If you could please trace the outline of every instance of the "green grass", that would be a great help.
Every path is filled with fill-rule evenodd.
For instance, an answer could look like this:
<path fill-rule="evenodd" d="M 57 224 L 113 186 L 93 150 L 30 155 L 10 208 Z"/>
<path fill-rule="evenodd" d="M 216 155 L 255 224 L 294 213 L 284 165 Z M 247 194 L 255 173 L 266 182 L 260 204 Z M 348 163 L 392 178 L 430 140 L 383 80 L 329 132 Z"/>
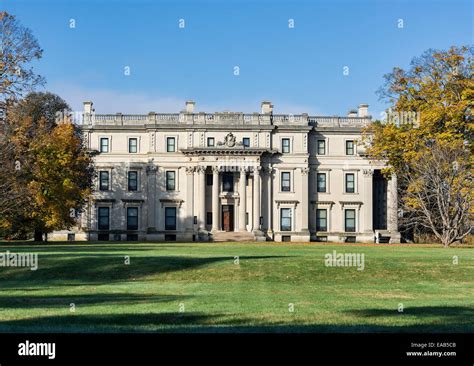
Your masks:
<path fill-rule="evenodd" d="M 24 268 L 0 267 L 0 332 L 148 332 L 153 331 L 176 332 L 474 332 L 474 249 L 461 247 L 446 249 L 436 246 L 310 244 L 244 243 L 126 243 L 22 245 L 2 243 L 0 251 L 39 253 L 39 267 L 37 271 Z M 365 253 L 365 270 L 359 271 L 354 267 L 325 267 L 324 255 L 334 250 L 343 253 Z M 130 256 L 130 265 L 124 265 L 124 256 Z M 453 256 L 458 256 L 460 264 L 453 264 Z M 234 264 L 234 256 L 239 256 L 240 264 Z M 70 303 L 75 303 L 75 313 L 70 310 Z M 401 314 L 398 310 L 400 302 L 405 309 Z M 294 304 L 294 312 L 289 312 L 289 304 Z M 184 304 L 184 313 L 178 310 Z"/>

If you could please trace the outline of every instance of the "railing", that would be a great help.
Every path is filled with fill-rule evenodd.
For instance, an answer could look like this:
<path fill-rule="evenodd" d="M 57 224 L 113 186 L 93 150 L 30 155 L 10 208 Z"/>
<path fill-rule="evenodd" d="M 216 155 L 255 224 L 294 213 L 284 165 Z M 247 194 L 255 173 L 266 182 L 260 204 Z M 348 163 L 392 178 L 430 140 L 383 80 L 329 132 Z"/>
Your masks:
<path fill-rule="evenodd" d="M 250 114 L 226 112 L 209 114 L 203 113 L 160 113 L 138 114 L 82 114 L 76 115 L 74 119 L 76 123 L 88 125 L 92 124 L 105 125 L 134 125 L 157 124 L 182 124 L 187 125 L 191 124 L 212 125 L 220 124 L 227 125 L 293 125 L 323 127 L 363 127 L 371 122 L 371 117 L 345 117 L 309 116 L 305 114 L 300 115 L 282 114 L 277 114 L 273 115 L 256 113 Z"/>
<path fill-rule="evenodd" d="M 308 124 L 317 127 L 364 127 L 368 125 L 371 121 L 371 117 L 340 117 L 336 116 L 332 117 L 322 116 L 309 116 L 308 119 Z"/>

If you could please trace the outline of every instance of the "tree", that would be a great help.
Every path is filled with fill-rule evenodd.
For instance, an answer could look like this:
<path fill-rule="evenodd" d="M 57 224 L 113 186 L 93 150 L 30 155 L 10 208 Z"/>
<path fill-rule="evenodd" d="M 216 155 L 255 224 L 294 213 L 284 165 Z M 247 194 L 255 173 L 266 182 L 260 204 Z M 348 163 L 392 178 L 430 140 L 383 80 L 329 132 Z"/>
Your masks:
<path fill-rule="evenodd" d="M 408 178 L 408 188 L 402 200 L 402 209 L 407 213 L 405 223 L 409 227 L 423 227 L 432 231 L 445 247 L 456 241 L 460 241 L 471 232 L 472 206 L 474 191 L 473 177 L 469 160 L 469 153 L 459 142 L 453 145 L 437 141 L 428 151 L 413 162 L 412 173 Z"/>
<path fill-rule="evenodd" d="M 398 178 L 400 203 L 404 205 L 404 199 L 417 191 L 417 187 L 421 185 L 420 179 L 428 177 L 421 169 L 430 167 L 425 160 L 431 156 L 433 147 L 445 154 L 445 163 L 449 165 L 449 158 L 464 159 L 469 160 L 474 148 L 474 128 L 472 122 L 472 111 L 474 104 L 473 47 L 452 47 L 445 51 L 428 50 L 420 57 L 413 59 L 408 70 L 397 68 L 385 76 L 385 84 L 379 91 L 379 96 L 390 104 L 387 121 L 378 121 L 370 125 L 365 132 L 365 137 L 369 142 L 368 155 L 374 160 L 387 162 L 385 174 L 397 173 Z M 462 231 L 470 217 L 463 215 L 457 216 L 450 210 L 444 213 L 449 215 L 449 226 L 423 225 L 416 210 L 435 210 L 436 208 L 428 198 L 433 196 L 417 194 L 418 200 L 423 200 L 404 212 L 405 218 L 416 217 L 413 221 L 423 228 L 428 228 L 439 238 L 452 236 L 445 230 L 452 230 L 455 224 L 458 231 Z M 466 154 L 457 154 L 442 150 L 451 145 L 465 150 Z M 467 160 L 462 166 L 473 169 Z M 452 189 L 464 189 L 462 185 L 455 185 Z M 467 204 L 472 208 L 472 196 Z M 434 231 L 436 226 L 439 237 Z M 433 184 L 428 181 L 422 184 Z"/>
<path fill-rule="evenodd" d="M 41 240 L 41 234 L 74 226 L 78 216 L 90 195 L 92 190 L 92 180 L 94 172 L 91 159 L 83 147 L 82 141 L 77 135 L 76 126 L 69 122 L 59 124 L 48 134 L 41 134 L 31 145 L 31 154 L 33 158 L 33 163 L 31 167 L 31 179 L 27 185 L 32 197 L 31 207 L 25 213 L 25 217 L 32 220 L 35 225 L 35 240 Z M 47 127 L 43 126 L 42 131 L 48 131 Z M 43 118 L 40 123 L 47 124 Z"/>
<path fill-rule="evenodd" d="M 12 157 L 19 169 L 15 177 L 15 181 L 27 195 L 27 199 L 20 207 L 20 211 L 17 215 L 4 218 L 4 226 L 9 227 L 12 233 L 25 230 L 34 233 L 34 239 L 41 242 L 43 233 L 72 227 L 76 222 L 77 216 L 91 193 L 92 181 L 94 172 L 91 158 L 82 143 L 82 136 L 78 127 L 71 123 L 71 119 L 68 114 L 69 108 L 66 102 L 56 95 L 49 93 L 32 93 L 9 109 L 6 125 L 6 137 L 13 150 Z"/>
<path fill-rule="evenodd" d="M 32 91 L 35 86 L 44 84 L 44 79 L 40 76 L 35 74 L 29 63 L 36 59 L 40 59 L 42 55 L 42 50 L 29 29 L 24 27 L 17 21 L 15 17 L 5 12 L 0 12 L 0 99 L 4 100 L 11 99 L 16 99 L 21 96 L 26 92 Z"/>

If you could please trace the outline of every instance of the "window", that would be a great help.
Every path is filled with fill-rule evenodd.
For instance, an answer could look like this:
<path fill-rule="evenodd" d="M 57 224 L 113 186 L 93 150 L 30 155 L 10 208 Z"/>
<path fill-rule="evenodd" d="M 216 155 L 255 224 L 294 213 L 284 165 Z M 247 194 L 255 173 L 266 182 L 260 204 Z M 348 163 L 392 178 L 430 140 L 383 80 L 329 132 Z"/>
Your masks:
<path fill-rule="evenodd" d="M 345 231 L 348 232 L 355 232 L 356 230 L 355 211 L 355 209 L 346 209 L 345 212 Z"/>
<path fill-rule="evenodd" d="M 109 207 L 99 207 L 98 210 L 98 229 L 101 230 L 109 230 Z"/>
<path fill-rule="evenodd" d="M 213 175 L 211 174 L 207 174 L 206 177 L 206 185 L 208 186 L 212 186 L 213 184 Z"/>
<path fill-rule="evenodd" d="M 283 138 L 282 141 L 282 152 L 285 153 L 290 153 L 290 139 L 288 138 Z"/>
<path fill-rule="evenodd" d="M 108 153 L 109 151 L 109 139 L 107 138 L 100 138 L 100 152 L 103 153 Z"/>
<path fill-rule="evenodd" d="M 325 155 L 326 153 L 326 147 L 325 140 L 317 140 L 317 154 L 320 155 Z"/>
<path fill-rule="evenodd" d="M 98 241 L 109 241 L 109 234 L 98 234 Z"/>
<path fill-rule="evenodd" d="M 283 235 L 282 238 L 282 242 L 291 242 L 291 236 L 289 235 Z"/>
<path fill-rule="evenodd" d="M 326 232 L 327 230 L 327 210 L 325 209 L 317 209 L 316 216 L 316 230 L 318 231 L 322 231 Z"/>
<path fill-rule="evenodd" d="M 347 140 L 346 143 L 346 155 L 354 155 L 354 141 L 352 140 Z"/>
<path fill-rule="evenodd" d="M 175 171 L 166 171 L 166 190 L 169 191 L 174 191 L 176 188 Z"/>
<path fill-rule="evenodd" d="M 326 173 L 317 173 L 317 192 L 326 192 Z"/>
<path fill-rule="evenodd" d="M 291 209 L 289 208 L 281 208 L 280 213 L 280 227 L 281 231 L 291 231 Z"/>
<path fill-rule="evenodd" d="M 165 234 L 165 241 L 168 242 L 175 242 L 176 240 L 176 235 L 174 234 Z"/>
<path fill-rule="evenodd" d="M 127 234 L 126 239 L 128 241 L 138 241 L 138 235 L 136 234 Z"/>
<path fill-rule="evenodd" d="M 127 209 L 127 230 L 138 230 L 138 207 L 130 207 L 128 208 Z"/>
<path fill-rule="evenodd" d="M 345 185 L 346 193 L 354 193 L 355 191 L 355 177 L 354 173 L 347 173 L 345 177 Z"/>
<path fill-rule="evenodd" d="M 107 171 L 100 171 L 99 174 L 99 190 L 104 191 L 108 191 L 109 189 L 109 172 Z"/>
<path fill-rule="evenodd" d="M 206 219 L 206 224 L 208 225 L 212 225 L 212 212 L 207 212 Z"/>
<path fill-rule="evenodd" d="M 207 146 L 210 147 L 214 147 L 215 145 L 215 141 L 214 137 L 208 137 L 207 140 Z"/>
<path fill-rule="evenodd" d="M 234 183 L 233 174 L 229 173 L 227 173 L 222 175 L 223 189 L 224 192 L 233 192 L 234 188 Z"/>
<path fill-rule="evenodd" d="M 175 142 L 175 138 L 173 137 L 167 137 L 167 152 L 175 152 L 176 150 Z"/>
<path fill-rule="evenodd" d="M 250 147 L 250 138 L 246 137 L 244 137 L 242 141 L 244 147 Z"/>
<path fill-rule="evenodd" d="M 70 241 L 75 241 L 75 234 L 73 233 L 68 233 L 67 236 L 67 240 Z"/>
<path fill-rule="evenodd" d="M 129 153 L 137 153 L 138 151 L 138 142 L 137 138 L 129 138 L 128 143 L 128 147 Z"/>
<path fill-rule="evenodd" d="M 281 191 L 289 192 L 290 190 L 290 172 L 282 172 L 281 175 Z"/>
<path fill-rule="evenodd" d="M 128 174 L 128 191 L 137 191 L 138 187 L 138 175 L 137 171 L 129 171 Z"/>
<path fill-rule="evenodd" d="M 166 207 L 165 210 L 165 230 L 176 230 L 176 208 L 174 207 Z"/>
<path fill-rule="evenodd" d="M 345 242 L 348 243 L 356 243 L 356 236 L 348 236 L 345 238 Z"/>

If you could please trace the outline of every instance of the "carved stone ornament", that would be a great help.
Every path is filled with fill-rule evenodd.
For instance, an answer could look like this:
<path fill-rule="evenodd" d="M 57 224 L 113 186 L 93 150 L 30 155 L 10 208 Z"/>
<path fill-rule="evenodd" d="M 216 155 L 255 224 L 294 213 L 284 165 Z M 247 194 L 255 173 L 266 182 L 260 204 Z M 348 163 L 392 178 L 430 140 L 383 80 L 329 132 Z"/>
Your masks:
<path fill-rule="evenodd" d="M 236 139 L 232 132 L 231 132 L 227 134 L 223 142 L 218 142 L 217 146 L 222 146 L 224 145 L 231 148 L 237 146 L 235 145 L 239 145 L 236 141 Z"/>

